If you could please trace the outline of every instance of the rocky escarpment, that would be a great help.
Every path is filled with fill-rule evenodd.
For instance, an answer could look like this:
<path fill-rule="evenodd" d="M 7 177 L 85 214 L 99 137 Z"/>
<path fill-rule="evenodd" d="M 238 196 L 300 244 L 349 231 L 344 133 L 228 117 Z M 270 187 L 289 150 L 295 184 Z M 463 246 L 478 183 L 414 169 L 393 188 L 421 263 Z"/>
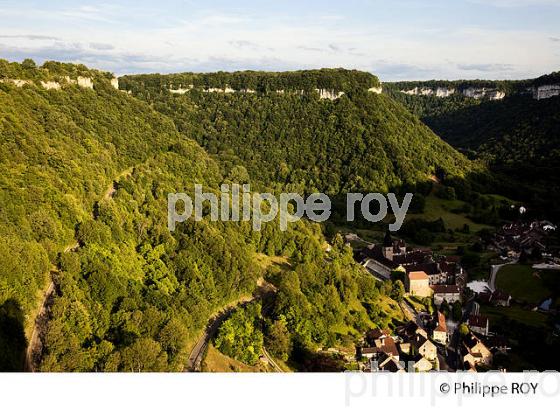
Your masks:
<path fill-rule="evenodd" d="M 207 93 L 218 93 L 227 94 L 232 93 L 251 94 L 255 94 L 257 91 L 253 89 L 241 89 L 237 90 L 227 86 L 223 88 L 201 88 L 200 91 Z M 320 99 L 336 100 L 346 93 L 336 90 L 333 89 L 317 88 L 313 90 L 318 94 Z M 181 86 L 178 88 L 169 88 L 168 91 L 173 94 L 177 94 L 182 95 L 187 93 L 194 89 L 200 89 L 191 84 L 185 86 Z M 279 94 L 287 94 L 285 93 L 302 95 L 306 94 L 306 90 L 289 90 L 279 89 L 277 90 L 269 91 Z M 368 91 L 376 94 L 382 94 L 382 86 L 377 87 L 372 87 L 368 89 Z"/>
<path fill-rule="evenodd" d="M 48 90 L 60 90 L 63 86 L 68 85 L 76 85 L 82 88 L 93 89 L 94 85 L 94 82 L 92 78 L 79 76 L 75 79 L 70 78 L 69 76 L 65 76 L 62 81 L 46 80 L 47 81 L 41 80 L 39 82 L 40 86 Z M 5 78 L 0 80 L 0 82 L 4 83 L 13 84 L 17 87 L 22 87 L 32 85 L 36 83 L 31 80 L 17 79 Z M 116 89 L 119 89 L 118 80 L 116 77 L 110 80 L 110 84 Z"/>
<path fill-rule="evenodd" d="M 530 89 L 532 93 L 534 99 L 540 100 L 558 96 L 560 95 L 560 84 L 549 84 L 547 85 L 536 86 Z"/>
<path fill-rule="evenodd" d="M 435 88 L 425 87 L 416 87 L 407 90 L 403 89 L 399 91 L 403 93 L 410 95 L 435 96 L 435 97 L 444 98 L 449 97 L 457 93 L 462 95 L 467 98 L 482 99 L 499 100 L 504 98 L 506 94 L 502 91 L 483 87 L 481 88 L 470 87 L 460 90 L 454 88 L 440 87 Z"/>

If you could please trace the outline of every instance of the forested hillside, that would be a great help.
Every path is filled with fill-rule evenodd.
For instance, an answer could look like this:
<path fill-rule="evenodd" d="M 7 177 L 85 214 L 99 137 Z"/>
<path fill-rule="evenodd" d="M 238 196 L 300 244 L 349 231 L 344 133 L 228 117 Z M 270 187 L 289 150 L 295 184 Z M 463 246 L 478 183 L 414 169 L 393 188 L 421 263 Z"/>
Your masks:
<path fill-rule="evenodd" d="M 35 82 L 20 86 L 10 82 L 0 83 L 0 167 L 1 171 L 0 224 L 0 370 L 21 370 L 26 340 L 23 331 L 32 325 L 41 294 L 52 278 L 56 290 L 48 322 L 44 324 L 39 369 L 47 371 L 150 371 L 183 370 L 191 346 L 215 310 L 253 291 L 260 276 L 276 285 L 276 296 L 262 313 L 259 331 L 264 333 L 271 348 L 295 360 L 320 347 L 337 345 L 373 326 L 388 327 L 399 314 L 387 302 L 392 289 L 380 286 L 354 262 L 348 248 L 337 242 L 327 256 L 321 226 L 301 221 L 282 233 L 275 223 L 266 224 L 261 232 L 252 231 L 249 223 L 189 221 L 172 234 L 167 229 L 167 193 L 172 192 L 193 192 L 195 182 L 217 191 L 222 182 L 253 182 L 241 165 L 225 165 L 210 157 L 192 138 L 202 128 L 186 123 L 207 116 L 209 110 L 188 113 L 178 133 L 172 121 L 143 102 L 111 87 L 108 73 L 86 72 L 95 82 L 92 90 L 68 84 L 57 90 L 46 90 Z M 84 68 L 48 63 L 39 69 L 32 64 L 18 65 L 2 62 L 2 78 L 41 78 L 51 81 L 71 73 L 85 75 Z M 260 260 L 275 256 L 285 261 L 281 271 Z M 267 187 L 263 177 L 259 186 Z M 195 103 L 188 101 L 189 110 Z"/>
<path fill-rule="evenodd" d="M 386 191 L 426 180 L 437 173 L 464 178 L 477 167 L 445 143 L 400 105 L 386 96 L 368 92 L 366 86 L 349 90 L 335 87 L 333 91 L 348 91 L 335 100 L 321 99 L 317 93 L 285 93 L 265 92 L 252 94 L 204 92 L 195 88 L 181 95 L 169 93 L 169 85 L 177 76 L 125 76 L 120 79 L 121 88 L 150 103 L 157 110 L 171 117 L 184 135 L 191 135 L 226 167 L 225 172 L 245 173 L 255 180 L 268 183 L 273 181 L 300 191 L 312 192 L 316 190 L 332 194 L 355 190 Z M 368 84 L 375 84 L 378 80 L 370 74 L 361 73 L 355 81 L 334 81 L 338 83 L 364 83 L 363 77 L 372 77 Z M 270 80 L 289 84 L 292 78 L 289 74 L 269 74 Z M 319 75 L 307 86 L 312 90 L 326 86 Z M 357 74 L 338 70 L 335 76 L 352 77 Z M 260 73 L 253 81 L 263 81 Z"/>
<path fill-rule="evenodd" d="M 471 158 L 481 159 L 489 165 L 493 171 L 508 178 L 509 182 L 497 187 L 498 192 L 526 201 L 548 215 L 554 215 L 556 207 L 551 205 L 556 203 L 560 196 L 557 164 L 560 151 L 560 97 L 555 97 L 539 100 L 533 99 L 530 94 L 523 93 L 514 94 L 498 101 L 479 100 L 458 95 L 442 98 L 430 96 L 407 95 L 398 91 L 404 84 L 396 83 L 384 88 L 394 99 L 399 101 L 415 114 L 439 136 Z M 528 86 L 536 86 L 558 82 L 558 73 L 554 73 L 534 79 L 512 84 L 523 84 L 522 90 Z M 420 86 L 431 82 L 419 82 Z"/>

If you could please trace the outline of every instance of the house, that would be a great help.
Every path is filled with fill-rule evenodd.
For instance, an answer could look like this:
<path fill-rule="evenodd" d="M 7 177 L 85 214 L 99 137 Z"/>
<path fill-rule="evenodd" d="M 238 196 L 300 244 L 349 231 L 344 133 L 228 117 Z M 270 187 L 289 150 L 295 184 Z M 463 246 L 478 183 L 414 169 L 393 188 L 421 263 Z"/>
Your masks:
<path fill-rule="evenodd" d="M 471 331 L 488 337 L 489 331 L 489 321 L 487 317 L 482 315 L 470 315 L 467 323 Z"/>
<path fill-rule="evenodd" d="M 434 341 L 445 345 L 447 342 L 447 336 L 448 338 L 447 331 L 446 319 L 445 317 L 441 312 L 437 312 L 437 325 L 433 331 L 433 335 L 432 337 Z"/>
<path fill-rule="evenodd" d="M 386 354 L 387 356 L 391 356 L 399 360 L 399 353 L 395 342 L 391 336 L 387 336 L 380 338 L 375 341 L 375 346 L 378 352 Z"/>
<path fill-rule="evenodd" d="M 488 288 L 485 292 L 478 294 L 478 298 L 482 303 L 491 304 L 495 306 L 499 306 L 506 307 L 510 306 L 511 299 L 511 295 L 505 292 L 498 289 L 492 292 Z"/>
<path fill-rule="evenodd" d="M 450 303 L 461 300 L 461 293 L 459 287 L 456 285 L 430 285 L 433 292 L 434 302 L 438 307 L 444 300 Z"/>
<path fill-rule="evenodd" d="M 423 271 L 414 271 L 409 273 L 405 277 L 405 282 L 406 291 L 411 295 L 421 297 L 431 297 L 432 291 L 429 285 L 429 279 L 427 274 Z"/>
<path fill-rule="evenodd" d="M 389 232 L 387 232 L 382 244 L 370 245 L 355 254 L 355 259 L 378 278 L 385 280 L 390 278 L 393 271 L 402 271 L 405 275 L 405 281 L 407 273 L 418 271 L 423 271 L 429 276 L 429 285 L 442 284 L 456 284 L 464 286 L 460 279 L 464 276 L 464 271 L 456 260 L 451 257 L 441 256 L 434 256 L 430 249 L 409 249 L 403 240 L 393 240 Z"/>
<path fill-rule="evenodd" d="M 495 234 L 488 245 L 489 249 L 493 249 L 511 258 L 519 258 L 521 254 L 543 253 L 547 251 L 546 243 L 550 232 L 548 228 L 550 224 L 548 221 L 535 221 L 530 222 L 526 221 L 517 221 L 503 225 Z"/>
<path fill-rule="evenodd" d="M 437 356 L 437 349 L 435 345 L 428 339 L 424 339 L 424 341 L 420 343 L 418 343 L 418 353 L 424 357 L 425 358 L 431 361 L 436 360 Z"/>
<path fill-rule="evenodd" d="M 427 372 L 432 370 L 433 366 L 431 362 L 424 357 L 421 357 L 413 366 L 414 371 L 417 372 Z"/>
<path fill-rule="evenodd" d="M 489 366 L 491 365 L 493 356 L 491 352 L 482 342 L 482 341 L 471 332 L 466 336 L 464 338 L 462 348 L 463 358 L 466 368 L 473 369 L 480 365 Z"/>
<path fill-rule="evenodd" d="M 377 360 L 371 360 L 371 372 L 384 372 L 401 373 L 405 372 L 405 368 L 403 364 L 399 360 L 392 356 L 383 355 Z"/>
<path fill-rule="evenodd" d="M 432 361 L 437 358 L 437 349 L 434 343 L 433 343 L 427 338 L 420 334 L 415 334 L 408 342 L 409 349 L 407 351 L 404 343 L 401 343 L 401 350 L 408 355 L 414 357 L 418 355 L 424 357 L 428 360 Z"/>
<path fill-rule="evenodd" d="M 379 329 L 372 329 L 366 333 L 366 342 L 367 346 L 361 347 L 359 352 L 360 356 L 372 359 L 379 359 L 380 355 L 384 355 L 394 357 L 399 361 L 399 352 L 396 344 L 393 338 L 388 331 L 382 331 Z"/>
<path fill-rule="evenodd" d="M 400 326 L 396 328 L 396 334 L 404 340 L 408 340 L 412 338 L 418 334 L 424 337 L 424 338 L 428 338 L 427 332 L 416 324 L 414 321 L 409 321 L 406 325 Z"/>

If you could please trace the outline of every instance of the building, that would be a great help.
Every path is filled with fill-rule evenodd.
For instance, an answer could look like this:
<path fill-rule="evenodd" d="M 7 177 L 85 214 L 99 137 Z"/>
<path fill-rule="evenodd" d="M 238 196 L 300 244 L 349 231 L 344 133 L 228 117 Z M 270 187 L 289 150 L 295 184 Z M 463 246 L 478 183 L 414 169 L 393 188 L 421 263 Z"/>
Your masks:
<path fill-rule="evenodd" d="M 437 312 L 437 325 L 433 331 L 433 335 L 432 337 L 434 341 L 443 344 L 447 344 L 447 337 L 448 339 L 447 331 L 446 318 L 441 312 Z"/>
<path fill-rule="evenodd" d="M 380 355 L 384 355 L 396 358 L 397 362 L 399 359 L 399 352 L 396 344 L 393 338 L 388 331 L 382 331 L 379 329 L 374 329 L 366 332 L 366 342 L 367 346 L 360 348 L 360 356 L 372 359 L 377 359 L 379 362 Z"/>
<path fill-rule="evenodd" d="M 431 362 L 424 357 L 421 357 L 413 366 L 415 372 L 428 372 L 432 370 L 433 366 Z"/>
<path fill-rule="evenodd" d="M 428 360 L 433 361 L 437 360 L 437 347 L 429 339 L 425 339 L 418 337 L 416 342 L 417 346 L 418 353 L 422 356 Z"/>
<path fill-rule="evenodd" d="M 489 332 L 489 320 L 486 316 L 480 315 L 471 315 L 468 320 L 468 326 L 471 331 L 481 335 L 488 336 Z"/>
<path fill-rule="evenodd" d="M 371 360 L 371 372 L 383 372 L 402 373 L 406 371 L 404 365 L 399 360 L 392 356 L 382 355 L 376 360 Z"/>
<path fill-rule="evenodd" d="M 505 292 L 498 289 L 492 293 L 490 298 L 490 302 L 496 306 L 509 307 L 511 302 L 511 295 Z"/>
<path fill-rule="evenodd" d="M 378 353 L 377 348 L 373 347 L 362 347 L 360 350 L 360 355 L 361 357 L 365 357 L 370 359 L 376 357 Z"/>
<path fill-rule="evenodd" d="M 550 224 L 548 221 L 539 221 L 535 220 L 530 222 L 524 221 L 517 221 L 503 225 L 493 236 L 488 245 L 489 249 L 498 251 L 502 256 L 515 259 L 521 256 L 522 253 L 530 254 L 537 253 L 546 253 L 548 248 L 547 244 L 550 231 L 548 228 Z"/>
<path fill-rule="evenodd" d="M 450 303 L 461 300 L 461 292 L 458 285 L 430 285 L 433 292 L 434 302 L 438 307 L 444 300 Z"/>
<path fill-rule="evenodd" d="M 415 271 L 423 271 L 429 276 L 429 285 L 444 284 L 448 284 L 464 286 L 464 272 L 458 262 L 451 257 L 441 256 L 434 256 L 430 249 L 408 249 L 404 240 L 393 240 L 388 231 L 381 245 L 370 245 L 356 254 L 356 260 L 377 277 L 383 280 L 390 279 L 392 271 L 399 271 L 405 273 L 405 281 L 406 279 L 406 274 Z"/>
<path fill-rule="evenodd" d="M 432 291 L 429 285 L 429 278 L 427 274 L 423 271 L 415 271 L 408 273 L 405 277 L 405 286 L 406 290 L 409 294 L 413 296 L 424 297 L 429 297 L 432 295 Z"/>
<path fill-rule="evenodd" d="M 493 356 L 490 350 L 483 344 L 481 340 L 472 333 L 469 333 L 463 340 L 463 344 L 461 349 L 463 356 L 463 360 L 465 367 L 474 370 L 478 366 L 482 365 L 487 366 L 491 365 Z"/>

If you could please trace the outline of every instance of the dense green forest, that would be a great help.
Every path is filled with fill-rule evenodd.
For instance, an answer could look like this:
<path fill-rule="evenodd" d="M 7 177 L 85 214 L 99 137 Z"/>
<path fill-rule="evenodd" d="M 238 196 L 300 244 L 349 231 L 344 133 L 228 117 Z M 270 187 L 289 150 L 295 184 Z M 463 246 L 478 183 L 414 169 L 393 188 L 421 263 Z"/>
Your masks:
<path fill-rule="evenodd" d="M 178 125 L 140 100 L 110 86 L 110 74 L 87 71 L 94 80 L 94 90 L 68 85 L 59 90 L 47 90 L 34 83 L 19 87 L 11 83 L 0 83 L 0 164 L 1 168 L 0 225 L 0 369 L 21 370 L 26 340 L 23 331 L 32 324 L 41 292 L 53 278 L 56 290 L 49 320 L 46 326 L 40 371 L 178 371 L 184 369 L 190 348 L 214 311 L 254 290 L 258 279 L 263 277 L 275 285 L 278 293 L 261 312 L 260 330 L 273 350 L 295 359 L 320 347 L 334 345 L 356 336 L 368 327 L 392 325 L 397 313 L 379 303 L 390 294 L 352 260 L 351 252 L 338 241 L 327 255 L 321 226 L 300 220 L 283 233 L 275 223 L 266 224 L 262 232 L 253 231 L 249 222 L 210 222 L 207 215 L 201 222 L 186 221 L 172 235 L 167 228 L 167 193 L 172 192 L 193 192 L 195 182 L 217 192 L 222 182 L 252 182 L 252 177 L 236 160 L 222 165 L 220 156 L 210 156 L 196 143 L 198 126 Z M 51 78 L 57 66 L 57 75 L 85 74 L 84 68 L 48 63 L 39 68 L 29 62 L 20 66 L 2 62 L 5 78 Z M 279 257 L 285 261 L 281 268 L 265 267 L 257 261 L 261 257 Z M 459 155 L 460 170 L 469 162 Z M 190 120 L 196 120 L 197 113 L 189 113 Z M 425 172 L 432 171 L 435 164 L 429 164 Z M 264 177 L 259 184 L 266 189 Z"/>
<path fill-rule="evenodd" d="M 317 89 L 325 89 L 346 92 L 380 86 L 379 81 L 377 77 L 369 73 L 354 70 L 334 69 L 321 69 L 319 70 L 310 70 L 274 73 L 255 71 L 203 73 L 182 73 L 162 75 L 158 74 L 148 74 L 123 77 L 123 82 L 121 88 L 132 91 L 135 96 L 145 91 L 151 94 L 168 94 L 168 89 L 186 89 L 191 86 L 200 89 L 224 89 L 228 87 L 234 90 L 243 91 L 251 90 L 260 93 L 266 93 L 270 91 L 311 91 Z"/>
<path fill-rule="evenodd" d="M 384 85 L 384 89 L 391 97 L 400 102 L 417 115 L 438 135 L 470 158 L 484 161 L 504 183 L 496 185 L 496 191 L 514 198 L 527 201 L 542 214 L 558 218 L 555 205 L 560 198 L 558 168 L 560 133 L 560 97 L 538 100 L 534 99 L 529 95 L 521 93 L 514 94 L 498 101 L 478 100 L 457 95 L 445 98 L 409 95 L 399 92 L 400 85 L 395 83 L 390 86 Z M 559 81 L 558 72 L 522 82 L 523 87 L 555 83 Z"/>
<path fill-rule="evenodd" d="M 495 89 L 506 92 L 506 94 L 522 93 L 526 91 L 526 88 L 533 85 L 533 80 L 429 80 L 427 81 L 407 81 L 384 83 L 384 90 L 394 90 L 392 91 L 410 90 L 416 87 L 422 88 L 423 87 L 435 89 L 435 88 L 442 87 L 450 89 L 455 89 L 458 93 L 469 88 L 482 88 Z"/>
<path fill-rule="evenodd" d="M 226 94 L 200 92 L 196 89 L 182 95 L 171 94 L 166 87 L 161 87 L 163 75 L 154 77 L 144 76 L 126 76 L 120 79 L 121 88 L 132 91 L 133 96 L 147 101 L 157 110 L 172 118 L 181 134 L 192 135 L 211 154 L 220 159 L 226 173 L 247 174 L 254 180 L 267 183 L 275 182 L 294 190 L 311 192 L 318 191 L 334 194 L 356 190 L 385 192 L 426 180 L 437 173 L 462 178 L 482 170 L 479 166 L 470 162 L 434 134 L 402 106 L 386 96 L 367 92 L 367 88 L 355 89 L 333 101 L 319 98 L 316 94 L 301 95 L 255 94 L 236 93 Z"/>

